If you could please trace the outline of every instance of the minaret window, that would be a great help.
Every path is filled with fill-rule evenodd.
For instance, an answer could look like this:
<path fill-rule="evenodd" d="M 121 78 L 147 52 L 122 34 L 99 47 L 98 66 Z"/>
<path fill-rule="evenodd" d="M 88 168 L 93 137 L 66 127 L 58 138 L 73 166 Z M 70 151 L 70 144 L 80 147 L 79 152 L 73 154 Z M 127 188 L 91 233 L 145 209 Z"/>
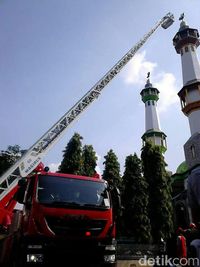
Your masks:
<path fill-rule="evenodd" d="M 188 32 L 182 32 L 181 35 L 182 40 L 183 39 L 188 37 Z"/>
<path fill-rule="evenodd" d="M 181 49 L 181 55 L 183 55 L 183 49 Z"/>
<path fill-rule="evenodd" d="M 166 139 L 167 138 L 163 137 L 163 146 L 167 147 Z"/>
<path fill-rule="evenodd" d="M 186 102 L 185 99 L 181 101 L 181 105 L 183 109 L 186 105 Z"/>
<path fill-rule="evenodd" d="M 186 101 L 185 96 L 182 95 L 181 99 L 180 97 L 181 104 L 182 109 L 183 108 L 187 105 Z"/>
<path fill-rule="evenodd" d="M 199 36 L 199 35 L 197 30 L 194 30 L 194 35 L 197 39 Z"/>
<path fill-rule="evenodd" d="M 152 104 L 155 105 L 154 101 L 152 101 Z"/>
<path fill-rule="evenodd" d="M 193 144 L 191 147 L 191 152 L 193 160 L 196 156 L 195 147 Z"/>
<path fill-rule="evenodd" d="M 180 101 L 182 110 L 183 108 L 183 104 L 181 100 Z"/>
<path fill-rule="evenodd" d="M 148 101 L 148 107 L 150 105 L 150 101 Z"/>
<path fill-rule="evenodd" d="M 188 52 L 189 50 L 188 46 L 185 47 L 185 52 Z"/>
<path fill-rule="evenodd" d="M 191 46 L 191 49 L 194 53 L 195 49 L 194 51 L 194 46 Z"/>

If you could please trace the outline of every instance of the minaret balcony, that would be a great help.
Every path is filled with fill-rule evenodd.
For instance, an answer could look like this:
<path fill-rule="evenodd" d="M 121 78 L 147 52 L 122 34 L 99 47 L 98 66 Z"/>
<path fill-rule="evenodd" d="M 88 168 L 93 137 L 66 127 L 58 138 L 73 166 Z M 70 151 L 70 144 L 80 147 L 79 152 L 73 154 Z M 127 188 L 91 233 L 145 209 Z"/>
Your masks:
<path fill-rule="evenodd" d="M 143 146 L 144 146 L 146 142 L 150 142 L 154 145 L 155 145 L 159 146 L 163 154 L 167 149 L 166 137 L 165 133 L 164 133 L 158 129 L 151 129 L 147 131 L 146 131 L 141 138 L 142 138 L 143 142 Z"/>
<path fill-rule="evenodd" d="M 196 80 L 184 86 L 178 93 L 178 95 L 181 101 L 181 104 L 182 110 L 187 117 L 192 111 L 199 109 L 200 111 L 200 81 Z"/>
<path fill-rule="evenodd" d="M 199 110 L 200 110 L 200 101 L 196 101 L 191 103 L 190 103 L 186 105 L 186 106 L 182 108 L 182 112 L 187 116 L 194 111 Z"/>
<path fill-rule="evenodd" d="M 144 103 L 150 100 L 157 101 L 158 101 L 159 97 L 158 94 L 159 96 L 159 90 L 156 88 L 146 88 L 142 90 L 140 94 L 142 96 L 142 100 Z"/>
<path fill-rule="evenodd" d="M 196 29 L 187 28 L 183 30 L 178 32 L 173 39 L 173 44 L 175 47 L 177 53 L 180 54 L 180 51 L 182 47 L 186 45 L 191 44 L 196 45 L 194 46 L 198 47 L 200 43 L 199 38 L 199 34 L 197 29 Z"/>

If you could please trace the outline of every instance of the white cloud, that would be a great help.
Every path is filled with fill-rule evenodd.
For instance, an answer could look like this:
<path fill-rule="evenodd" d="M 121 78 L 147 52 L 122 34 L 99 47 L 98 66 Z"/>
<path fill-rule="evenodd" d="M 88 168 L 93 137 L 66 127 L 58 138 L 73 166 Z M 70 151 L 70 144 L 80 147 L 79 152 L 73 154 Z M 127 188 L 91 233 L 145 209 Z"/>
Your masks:
<path fill-rule="evenodd" d="M 160 77 L 160 78 L 156 83 L 155 81 L 154 85 L 160 92 L 159 100 L 158 104 L 158 108 L 159 112 L 164 112 L 172 105 L 178 102 L 179 102 L 179 98 L 177 94 L 178 90 L 178 85 L 177 87 L 175 76 L 171 73 L 163 73 L 159 75 Z"/>
<path fill-rule="evenodd" d="M 58 167 L 59 167 L 61 163 L 50 163 L 48 166 L 51 172 L 55 172 L 58 171 Z"/>
<path fill-rule="evenodd" d="M 123 76 L 124 78 L 124 82 L 127 84 L 135 84 L 144 86 L 145 85 L 147 73 L 150 71 L 151 75 L 150 79 L 152 83 L 160 92 L 158 107 L 159 112 L 166 112 L 171 105 L 178 102 L 179 100 L 177 93 L 179 90 L 175 77 L 172 73 L 168 73 L 161 71 L 157 71 L 156 75 L 154 73 L 158 63 L 148 61 L 146 58 L 146 51 L 141 52 L 135 55 L 135 56 L 128 66 Z"/>
<path fill-rule="evenodd" d="M 143 52 L 136 54 L 132 60 L 130 62 L 128 66 L 124 76 L 125 80 L 125 83 L 130 84 L 143 84 L 144 86 L 144 82 L 148 72 L 150 72 L 152 73 L 155 68 L 157 65 L 157 64 L 146 60 L 145 55 L 146 57 L 146 51 L 143 51 Z"/>

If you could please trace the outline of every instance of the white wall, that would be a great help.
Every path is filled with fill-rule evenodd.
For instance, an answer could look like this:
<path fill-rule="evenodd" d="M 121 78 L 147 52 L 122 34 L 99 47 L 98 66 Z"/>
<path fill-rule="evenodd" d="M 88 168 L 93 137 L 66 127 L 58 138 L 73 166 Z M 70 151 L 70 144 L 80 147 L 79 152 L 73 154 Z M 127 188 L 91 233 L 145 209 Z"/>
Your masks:
<path fill-rule="evenodd" d="M 185 52 L 185 47 L 183 47 L 183 55 L 181 56 L 182 66 L 183 86 L 184 85 L 189 81 L 196 79 L 199 79 L 200 81 L 200 67 L 197 54 L 195 51 L 197 50 L 194 48 L 195 52 L 191 51 L 191 46 L 188 46 L 189 51 L 187 52 Z"/>

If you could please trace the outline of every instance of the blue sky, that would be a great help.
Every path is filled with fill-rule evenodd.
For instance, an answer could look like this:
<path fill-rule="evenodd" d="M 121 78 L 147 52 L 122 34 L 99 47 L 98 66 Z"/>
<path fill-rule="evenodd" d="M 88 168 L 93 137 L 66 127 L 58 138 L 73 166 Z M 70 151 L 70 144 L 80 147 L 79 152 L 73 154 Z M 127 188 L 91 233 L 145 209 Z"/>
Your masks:
<path fill-rule="evenodd" d="M 179 164 L 184 160 L 183 145 L 190 136 L 188 119 L 182 114 L 177 93 L 182 88 L 182 79 L 180 55 L 176 55 L 172 40 L 179 27 L 179 15 L 184 12 L 189 25 L 200 30 L 200 22 L 199 18 L 200 6 L 199 0 L 161 0 L 146 1 L 128 0 L 20 0 L 15 1 L 0 0 L 0 123 L 1 127 L 0 136 L 0 150 L 6 149 L 8 145 L 18 144 L 24 149 L 28 148 L 36 141 L 69 109 L 161 18 L 169 11 L 175 15 L 176 21 L 169 29 L 165 30 L 161 28 L 157 30 L 122 71 L 104 90 L 101 95 L 66 132 L 63 138 L 52 149 L 44 159 L 45 164 L 55 167 L 62 159 L 62 151 L 74 133 L 78 132 L 84 137 L 83 144 L 92 144 L 99 157 L 99 165 L 102 171 L 103 158 L 111 148 L 115 151 L 123 171 L 126 156 L 135 152 L 140 156 L 142 143 L 141 138 L 144 132 L 144 106 L 140 98 L 140 92 L 143 88 L 146 80 L 146 72 L 151 71 L 151 82 L 160 90 L 160 99 L 158 103 L 161 128 L 167 136 L 168 149 L 165 155 L 165 159 L 168 164 L 168 168 L 174 172 Z"/>

